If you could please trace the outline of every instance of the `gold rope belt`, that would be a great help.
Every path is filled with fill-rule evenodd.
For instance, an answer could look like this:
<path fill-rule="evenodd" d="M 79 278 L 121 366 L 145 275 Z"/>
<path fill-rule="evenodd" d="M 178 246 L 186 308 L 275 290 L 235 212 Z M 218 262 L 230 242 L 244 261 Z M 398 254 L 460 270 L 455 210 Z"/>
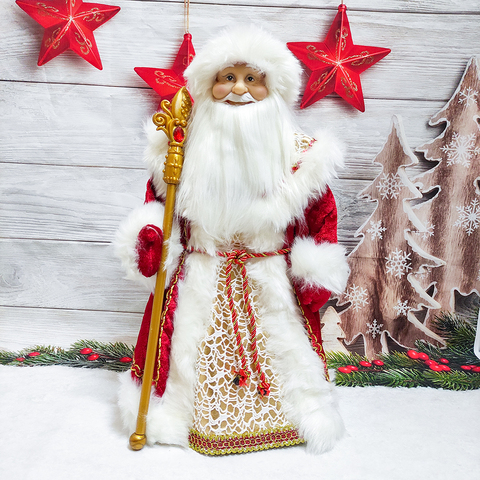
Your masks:
<path fill-rule="evenodd" d="M 248 328 L 250 336 L 250 348 L 252 352 L 253 364 L 253 368 L 259 376 L 260 380 L 257 390 L 262 396 L 268 396 L 270 392 L 270 386 L 260 365 L 258 358 L 256 323 L 255 315 L 250 300 L 248 279 L 245 264 L 246 260 L 257 258 L 263 258 L 288 254 L 291 250 L 287 248 L 271 252 L 255 253 L 250 253 L 245 250 L 233 250 L 229 252 L 216 252 L 216 256 L 224 257 L 226 260 L 226 281 L 228 304 L 231 315 L 233 329 L 236 341 L 237 353 L 240 359 L 241 367 L 235 372 L 236 376 L 234 382 L 241 386 L 247 386 L 251 374 L 248 368 L 242 340 L 239 330 L 238 321 L 238 316 L 234 303 L 232 287 L 232 271 L 233 265 L 239 265 L 241 269 L 242 283 L 242 292 L 248 319 Z M 189 248 L 187 253 L 199 253 L 206 254 L 206 251 Z"/>

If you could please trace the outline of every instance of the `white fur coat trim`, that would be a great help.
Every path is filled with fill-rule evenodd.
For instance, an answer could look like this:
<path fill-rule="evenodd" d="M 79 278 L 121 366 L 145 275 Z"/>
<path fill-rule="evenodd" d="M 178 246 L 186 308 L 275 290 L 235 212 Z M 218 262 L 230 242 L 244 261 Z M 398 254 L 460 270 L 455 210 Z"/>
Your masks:
<path fill-rule="evenodd" d="M 311 147 L 305 152 L 300 155 L 300 168 L 293 176 L 297 175 L 300 171 L 306 167 L 310 170 L 316 180 L 321 183 L 319 191 L 323 192 L 326 186 L 334 180 L 337 176 L 337 169 L 344 169 L 344 163 L 345 147 L 343 143 L 339 141 L 333 133 L 325 129 L 317 131 L 314 137 L 315 141 Z"/>
<path fill-rule="evenodd" d="M 144 152 L 144 161 L 147 167 L 149 174 L 153 180 L 156 196 L 164 195 L 165 197 L 167 185 L 163 180 L 163 173 L 164 165 L 168 149 L 168 139 L 165 133 L 161 131 L 157 131 L 155 126 L 151 120 L 151 117 L 145 122 L 144 127 L 145 133 L 147 137 L 147 146 Z"/>
<path fill-rule="evenodd" d="M 292 247 L 291 254 L 291 268 L 290 272 L 294 280 L 300 281 L 302 285 L 307 286 L 322 287 L 337 294 L 342 293 L 346 286 L 349 274 L 349 268 L 347 262 L 345 248 L 338 244 L 324 243 L 316 244 L 313 238 L 309 237 L 305 238 L 296 238 Z"/>
<path fill-rule="evenodd" d="M 272 366 L 277 373 L 282 390 L 282 409 L 288 419 L 298 430 L 301 437 L 306 440 L 308 453 L 318 454 L 329 451 L 343 435 L 345 431 L 343 422 L 337 410 L 337 404 L 332 385 L 325 378 L 323 362 L 312 348 L 304 326 L 304 322 L 293 294 L 290 282 L 287 276 L 287 267 L 282 258 L 275 257 L 267 260 L 252 263 L 248 271 L 248 276 L 260 287 L 258 302 L 262 306 L 261 319 L 263 328 L 268 334 L 266 349 L 273 353 Z"/>
<path fill-rule="evenodd" d="M 188 274 L 185 279 L 178 282 L 178 304 L 175 315 L 169 374 L 165 392 L 161 399 L 153 395 L 147 418 L 147 443 L 173 444 L 188 447 L 188 435 L 193 422 L 194 408 L 194 390 L 196 382 L 195 364 L 198 352 L 198 346 L 208 326 L 213 298 L 216 294 L 216 265 L 222 260 L 218 258 L 193 252 L 187 258 L 185 265 Z M 128 380 L 123 380 L 119 400 L 124 425 L 130 430 L 135 427 L 136 412 L 134 406 L 139 394 L 139 385 L 129 385 Z"/>

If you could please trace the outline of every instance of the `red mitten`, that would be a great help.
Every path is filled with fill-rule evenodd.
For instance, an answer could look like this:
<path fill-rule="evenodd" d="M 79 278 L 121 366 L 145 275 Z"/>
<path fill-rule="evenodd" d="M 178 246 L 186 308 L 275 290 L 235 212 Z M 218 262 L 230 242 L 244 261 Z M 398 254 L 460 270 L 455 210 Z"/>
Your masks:
<path fill-rule="evenodd" d="M 163 233 L 161 229 L 155 225 L 149 224 L 141 229 L 138 235 L 136 246 L 138 268 L 145 277 L 150 277 L 157 273 L 160 265 L 163 239 Z"/>
<path fill-rule="evenodd" d="M 325 289 L 320 287 L 310 286 L 305 286 L 301 287 L 297 285 L 295 289 L 299 300 L 302 305 L 309 305 L 313 313 L 317 311 L 330 299 L 331 292 Z"/>

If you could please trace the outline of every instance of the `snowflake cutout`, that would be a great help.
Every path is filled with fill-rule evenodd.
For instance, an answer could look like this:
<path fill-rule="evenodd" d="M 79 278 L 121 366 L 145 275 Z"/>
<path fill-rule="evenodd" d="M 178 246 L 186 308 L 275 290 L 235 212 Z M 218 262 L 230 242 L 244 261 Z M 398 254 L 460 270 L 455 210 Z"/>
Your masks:
<path fill-rule="evenodd" d="M 368 304 L 367 295 L 367 290 L 361 287 L 354 284 L 349 290 L 346 294 L 347 299 L 351 302 L 355 311 L 359 309 Z"/>
<path fill-rule="evenodd" d="M 377 186 L 382 197 L 382 199 L 390 199 L 398 197 L 399 192 L 403 186 L 403 182 L 398 174 L 383 174 L 382 178 L 380 182 Z"/>
<path fill-rule="evenodd" d="M 413 233 L 419 236 L 423 239 L 427 239 L 429 237 L 433 236 L 434 234 L 435 225 L 434 225 L 429 222 L 427 222 L 424 229 L 421 231 L 417 230 L 413 231 Z"/>
<path fill-rule="evenodd" d="M 472 103 L 477 102 L 478 91 L 475 90 L 470 87 L 468 87 L 464 90 L 460 91 L 458 103 L 463 104 L 468 107 Z"/>
<path fill-rule="evenodd" d="M 450 143 L 440 149 L 447 154 L 447 167 L 456 164 L 460 164 L 466 167 L 470 167 L 470 162 L 473 156 L 480 153 L 480 148 L 475 146 L 476 141 L 474 133 L 467 135 L 460 135 L 455 132 Z"/>
<path fill-rule="evenodd" d="M 408 300 L 403 301 L 402 303 L 399 299 L 394 307 L 393 307 L 398 317 L 402 315 L 406 316 L 408 313 L 412 308 L 413 307 L 408 306 Z"/>
<path fill-rule="evenodd" d="M 386 265 L 387 267 L 387 273 L 393 274 L 396 277 L 401 277 L 412 268 L 410 263 L 406 262 L 410 259 L 410 253 L 406 253 L 399 249 L 394 250 L 396 251 L 390 253 L 389 257 L 384 257 L 387 261 Z"/>
<path fill-rule="evenodd" d="M 478 201 L 476 198 L 471 201 L 471 203 L 465 207 L 461 207 L 457 206 L 457 211 L 459 215 L 458 219 L 454 225 L 460 227 L 465 230 L 468 236 L 469 236 L 479 227 L 480 223 L 480 206 Z"/>
<path fill-rule="evenodd" d="M 367 233 L 371 233 L 371 240 L 373 240 L 376 238 L 382 239 L 383 237 L 383 232 L 386 231 L 386 227 L 382 227 L 382 221 L 380 220 L 377 222 L 370 221 L 371 227 L 371 228 L 367 230 Z"/>
<path fill-rule="evenodd" d="M 372 335 L 372 338 L 376 338 L 376 336 L 382 332 L 381 327 L 383 327 L 383 324 L 377 324 L 377 320 L 375 318 L 372 323 L 373 324 L 371 324 L 367 322 L 366 324 L 368 328 L 367 327 L 366 333 L 368 333 Z"/>

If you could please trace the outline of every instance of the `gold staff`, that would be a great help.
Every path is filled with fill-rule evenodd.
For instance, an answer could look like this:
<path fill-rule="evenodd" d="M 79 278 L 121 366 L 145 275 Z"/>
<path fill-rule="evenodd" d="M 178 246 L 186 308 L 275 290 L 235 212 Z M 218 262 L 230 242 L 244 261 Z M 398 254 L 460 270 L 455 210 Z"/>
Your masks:
<path fill-rule="evenodd" d="M 183 147 L 186 135 L 186 129 L 192 106 L 191 98 L 186 88 L 182 87 L 173 98 L 171 103 L 164 99 L 161 103 L 161 107 L 164 113 L 155 113 L 152 119 L 158 130 L 164 131 L 169 140 L 169 148 L 166 157 L 163 179 L 167 185 L 164 219 L 163 224 L 163 244 L 160 267 L 157 274 L 145 362 L 136 428 L 135 432 L 130 437 L 129 441 L 132 450 L 141 450 L 146 442 L 146 422 L 149 405 L 151 388 L 157 350 L 166 279 L 166 271 L 165 266 L 173 222 L 176 187 L 178 185 L 183 164 Z"/>

